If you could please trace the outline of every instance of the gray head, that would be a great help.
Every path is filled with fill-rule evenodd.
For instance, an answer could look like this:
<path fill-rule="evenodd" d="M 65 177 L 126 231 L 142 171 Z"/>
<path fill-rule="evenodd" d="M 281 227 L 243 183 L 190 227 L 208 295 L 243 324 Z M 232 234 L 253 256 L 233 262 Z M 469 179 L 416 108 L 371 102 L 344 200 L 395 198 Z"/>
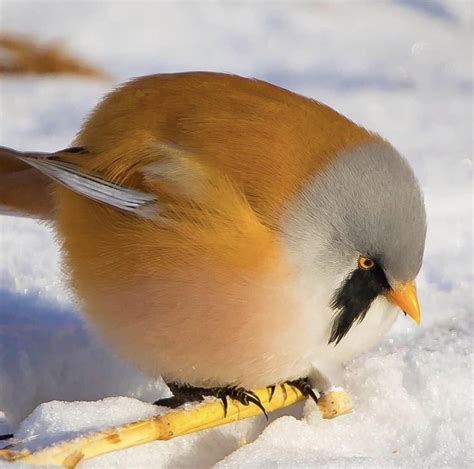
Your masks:
<path fill-rule="evenodd" d="M 426 232 L 426 216 L 422 194 L 414 174 L 407 161 L 387 142 L 382 141 L 367 144 L 340 154 L 336 160 L 325 168 L 309 185 L 307 197 L 315 203 L 312 207 L 307 207 L 312 213 L 308 215 L 317 219 L 318 229 L 326 239 L 327 247 L 337 255 L 350 255 L 355 251 L 377 262 L 384 272 L 390 284 L 403 283 L 414 279 L 421 268 Z"/>
<path fill-rule="evenodd" d="M 310 180 L 298 198 L 297 205 L 288 217 L 286 235 L 291 251 L 299 251 L 297 263 L 305 270 L 312 269 L 318 273 L 318 279 L 330 284 L 337 279 L 336 290 L 331 300 L 331 306 L 345 322 L 341 329 L 332 339 L 337 342 L 345 335 L 354 322 L 363 320 L 373 300 L 380 294 L 395 293 L 414 280 L 421 267 L 426 233 L 426 217 L 422 194 L 412 169 L 391 145 L 381 139 L 342 152 L 318 174 Z M 361 257 L 370 259 L 374 268 L 364 269 L 358 261 Z M 410 314 L 404 302 L 394 301 Z"/>

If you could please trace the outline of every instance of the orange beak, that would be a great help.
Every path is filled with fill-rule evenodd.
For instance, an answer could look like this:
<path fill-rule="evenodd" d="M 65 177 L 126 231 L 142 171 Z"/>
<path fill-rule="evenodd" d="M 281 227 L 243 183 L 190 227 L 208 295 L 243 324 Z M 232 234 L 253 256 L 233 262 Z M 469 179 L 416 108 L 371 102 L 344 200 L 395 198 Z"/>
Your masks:
<path fill-rule="evenodd" d="M 407 314 L 419 325 L 421 320 L 420 309 L 416 291 L 416 287 L 414 282 L 407 282 L 394 289 L 389 290 L 385 295 L 390 302 L 398 306 Z"/>

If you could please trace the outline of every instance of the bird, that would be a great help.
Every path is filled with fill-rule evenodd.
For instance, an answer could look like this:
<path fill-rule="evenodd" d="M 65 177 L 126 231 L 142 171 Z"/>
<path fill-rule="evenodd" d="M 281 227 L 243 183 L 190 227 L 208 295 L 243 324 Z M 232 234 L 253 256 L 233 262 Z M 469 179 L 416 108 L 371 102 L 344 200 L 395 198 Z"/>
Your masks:
<path fill-rule="evenodd" d="M 343 365 L 380 342 L 401 312 L 420 323 L 420 312 L 415 283 L 422 264 L 427 226 L 423 195 L 411 166 L 390 143 L 322 103 L 261 80 L 214 72 L 181 72 L 133 78 L 107 95 L 86 119 L 70 147 L 50 153 L 0 148 L 0 211 L 37 218 L 53 227 L 60 246 L 67 282 L 86 318 L 117 353 L 151 376 L 162 376 L 178 400 L 218 393 L 253 402 L 252 389 L 289 382 L 321 392 L 341 384 Z"/>

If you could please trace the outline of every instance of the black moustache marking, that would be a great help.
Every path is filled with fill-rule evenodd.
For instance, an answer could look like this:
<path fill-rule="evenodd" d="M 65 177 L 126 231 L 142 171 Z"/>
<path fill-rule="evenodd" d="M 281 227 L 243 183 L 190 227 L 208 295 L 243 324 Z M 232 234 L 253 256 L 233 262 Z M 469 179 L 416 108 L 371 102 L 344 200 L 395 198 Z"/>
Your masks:
<path fill-rule="evenodd" d="M 335 293 L 332 301 L 331 306 L 336 312 L 328 344 L 335 343 L 336 346 L 349 331 L 355 323 L 359 323 L 363 321 L 374 299 L 382 293 L 390 288 L 382 269 L 376 265 L 375 267 L 369 270 L 365 270 L 358 268 L 351 273 L 342 283 Z"/>

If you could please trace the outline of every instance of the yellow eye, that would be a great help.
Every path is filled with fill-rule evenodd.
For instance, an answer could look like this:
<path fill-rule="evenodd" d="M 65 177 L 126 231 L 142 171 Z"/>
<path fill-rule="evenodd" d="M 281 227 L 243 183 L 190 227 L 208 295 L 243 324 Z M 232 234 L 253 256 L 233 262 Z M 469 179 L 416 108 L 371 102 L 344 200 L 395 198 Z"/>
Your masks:
<path fill-rule="evenodd" d="M 369 270 L 373 268 L 375 265 L 374 261 L 370 259 L 363 256 L 360 256 L 358 260 L 358 265 L 361 269 L 365 270 Z"/>

